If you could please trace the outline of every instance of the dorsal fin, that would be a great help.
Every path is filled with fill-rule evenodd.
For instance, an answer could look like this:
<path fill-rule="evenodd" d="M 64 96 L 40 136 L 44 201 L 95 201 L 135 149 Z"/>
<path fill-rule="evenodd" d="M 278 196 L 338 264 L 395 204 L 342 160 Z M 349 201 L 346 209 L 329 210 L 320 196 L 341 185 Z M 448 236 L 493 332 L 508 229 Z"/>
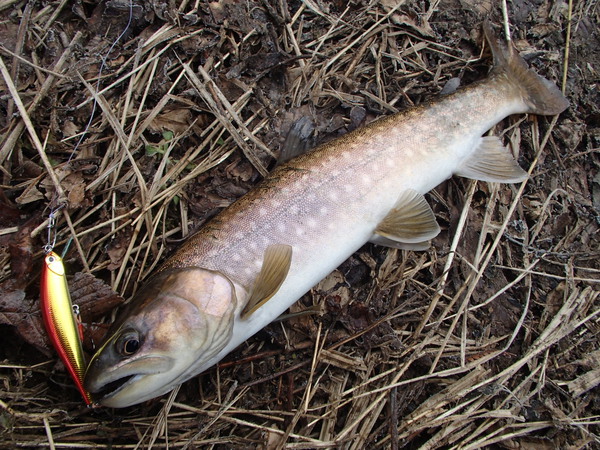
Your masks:
<path fill-rule="evenodd" d="M 241 318 L 247 318 L 270 299 L 274 296 L 287 276 L 290 268 L 292 255 L 292 246 L 281 244 L 272 244 L 265 251 L 261 270 L 255 281 L 250 293 L 248 301 L 241 314 Z"/>
<path fill-rule="evenodd" d="M 376 228 L 375 235 L 372 240 L 377 243 L 378 237 L 382 237 L 386 240 L 379 241 L 390 246 L 389 241 L 395 241 L 400 243 L 413 244 L 417 244 L 421 247 L 424 241 L 428 241 L 437 235 L 440 231 L 439 226 L 431 209 L 427 203 L 423 195 L 411 189 L 407 189 L 399 198 L 394 207 Z"/>
<path fill-rule="evenodd" d="M 457 175 L 477 180 L 489 182 L 515 183 L 524 181 L 528 175 L 516 162 L 507 147 L 505 147 L 497 136 L 485 136 L 477 148 L 470 157 L 455 173 Z"/>
<path fill-rule="evenodd" d="M 308 116 L 303 116 L 293 123 L 287 135 L 284 143 L 282 147 L 281 153 L 276 165 L 278 166 L 294 158 L 307 152 L 312 146 L 311 138 L 314 132 L 315 128 L 314 124 Z"/>

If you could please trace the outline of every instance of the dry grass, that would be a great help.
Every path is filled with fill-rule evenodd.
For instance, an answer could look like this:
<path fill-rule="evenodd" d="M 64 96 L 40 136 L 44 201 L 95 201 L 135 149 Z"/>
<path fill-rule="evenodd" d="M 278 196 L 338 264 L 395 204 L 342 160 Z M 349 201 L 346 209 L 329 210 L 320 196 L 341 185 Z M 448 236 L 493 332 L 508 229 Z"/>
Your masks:
<path fill-rule="evenodd" d="M 599 441 L 598 336 L 600 329 L 597 201 L 593 178 L 598 166 L 598 135 L 581 109 L 598 56 L 582 40 L 587 17 L 598 17 L 597 1 L 586 1 L 565 14 L 540 6 L 539 24 L 513 19 L 513 41 L 527 54 L 535 53 L 536 70 L 550 78 L 561 79 L 574 107 L 558 119 L 512 117 L 496 130 L 529 167 L 530 180 L 516 187 L 452 179 L 428 196 L 444 229 L 429 252 L 403 252 L 366 246 L 304 298 L 292 311 L 317 308 L 320 314 L 297 316 L 275 324 L 242 346 L 227 361 L 162 399 L 122 410 L 87 410 L 55 364 L 20 343 L 23 355 L 5 347 L 0 372 L 0 445 L 5 447 L 220 448 L 369 448 L 596 447 Z M 107 280 L 115 291 L 128 296 L 178 242 L 268 172 L 293 121 L 305 115 L 316 121 L 317 140 L 331 137 L 361 121 L 388 114 L 438 94 L 447 81 L 459 75 L 468 82 L 483 77 L 490 58 L 481 58 L 478 24 L 488 12 L 470 3 L 386 1 L 376 5 L 335 2 L 220 2 L 195 4 L 185 0 L 165 10 L 137 3 L 129 30 L 110 53 L 99 81 L 100 58 L 126 25 L 127 8 L 102 10 L 91 3 L 72 7 L 59 1 L 42 8 L 35 3 L 0 1 L 0 9 L 11 43 L 0 47 L 4 112 L 0 159 L 5 193 L 24 213 L 37 221 L 31 233 L 37 263 L 40 259 L 49 208 L 62 205 L 57 248 L 73 239 L 69 265 Z M 1 256 L 3 280 L 11 278 L 11 256 L 3 240 Z M 26 291 L 29 299 L 35 299 L 36 270 L 32 270 Z M 564 37 L 569 22 L 569 39 L 559 48 L 543 43 Z M 0 234 L 10 238 L 20 227 L 7 225 Z M 587 64 L 576 56 L 586 50 L 596 58 Z M 85 131 L 83 141 L 69 162 L 73 146 Z"/>

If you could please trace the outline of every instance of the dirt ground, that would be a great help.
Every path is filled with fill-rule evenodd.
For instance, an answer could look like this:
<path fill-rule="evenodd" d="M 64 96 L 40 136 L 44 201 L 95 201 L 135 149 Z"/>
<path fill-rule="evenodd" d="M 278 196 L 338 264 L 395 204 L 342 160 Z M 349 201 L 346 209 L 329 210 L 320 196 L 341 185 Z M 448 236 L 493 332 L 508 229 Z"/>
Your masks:
<path fill-rule="evenodd" d="M 443 230 L 426 252 L 398 251 L 367 244 L 290 309 L 294 314 L 265 328 L 215 367 L 189 381 L 172 394 L 125 409 L 86 408 L 47 340 L 39 315 L 39 279 L 50 212 L 60 206 L 55 227 L 57 252 L 68 247 L 65 259 L 73 301 L 80 305 L 86 333 L 85 350 L 92 353 L 122 301 L 191 233 L 254 186 L 275 165 L 283 149 L 313 147 L 382 116 L 430 100 L 459 81 L 463 86 L 486 77 L 492 62 L 482 38 L 481 23 L 487 16 L 500 33 L 504 21 L 499 3 L 484 0 L 406 1 L 245 0 L 192 1 L 0 1 L 0 9 L 0 116 L 0 447 L 101 448 L 426 448 L 600 448 L 600 310 L 599 287 L 600 159 L 600 9 L 596 0 L 569 3 L 546 0 L 522 0 L 508 4 L 511 39 L 532 68 L 564 89 L 571 107 L 558 117 L 514 116 L 494 129 L 532 176 L 523 184 L 501 186 L 454 177 L 426 195 Z"/>

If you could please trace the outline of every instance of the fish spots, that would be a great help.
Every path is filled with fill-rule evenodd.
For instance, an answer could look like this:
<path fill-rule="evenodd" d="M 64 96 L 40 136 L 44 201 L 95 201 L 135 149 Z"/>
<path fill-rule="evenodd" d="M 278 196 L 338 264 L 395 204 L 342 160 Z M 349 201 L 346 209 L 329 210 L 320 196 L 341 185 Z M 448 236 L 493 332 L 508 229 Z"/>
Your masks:
<path fill-rule="evenodd" d="M 301 226 L 296 226 L 295 229 L 295 234 L 300 237 L 301 235 L 302 237 L 305 233 L 305 232 L 304 228 L 300 227 Z"/>
<path fill-rule="evenodd" d="M 314 218 L 310 217 L 309 219 L 308 217 L 307 223 L 308 227 L 312 228 L 316 228 L 317 226 L 317 222 Z"/>
<path fill-rule="evenodd" d="M 361 181 L 363 184 L 363 185 L 367 186 L 371 185 L 372 181 L 372 179 L 369 175 L 365 174 L 362 174 L 361 177 Z"/>
<path fill-rule="evenodd" d="M 332 201 L 336 202 L 339 200 L 339 196 L 337 192 L 333 190 L 328 193 L 328 198 Z"/>
<path fill-rule="evenodd" d="M 248 249 L 249 248 L 241 247 L 236 255 L 242 258 L 243 259 L 247 259 L 250 253 Z"/>
<path fill-rule="evenodd" d="M 285 223 L 280 221 L 280 222 L 277 223 L 276 227 L 278 232 L 282 234 L 286 232 L 287 230 L 286 224 Z"/>
<path fill-rule="evenodd" d="M 268 215 L 268 209 L 264 207 L 261 207 L 259 210 L 259 215 L 262 217 L 264 217 Z"/>
<path fill-rule="evenodd" d="M 328 211 L 329 211 L 327 207 L 323 206 L 321 206 L 319 210 L 319 213 L 323 216 L 327 215 Z"/>
<path fill-rule="evenodd" d="M 349 184 L 345 184 L 343 187 L 344 192 L 349 193 L 350 193 L 354 190 L 353 186 Z"/>

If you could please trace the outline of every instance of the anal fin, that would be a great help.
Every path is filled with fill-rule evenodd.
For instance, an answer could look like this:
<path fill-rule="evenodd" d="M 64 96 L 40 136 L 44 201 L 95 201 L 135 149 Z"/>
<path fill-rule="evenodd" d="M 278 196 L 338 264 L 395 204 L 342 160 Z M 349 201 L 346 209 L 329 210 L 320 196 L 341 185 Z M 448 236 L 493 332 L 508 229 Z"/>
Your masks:
<path fill-rule="evenodd" d="M 389 247 L 407 249 L 427 249 L 426 242 L 436 236 L 440 231 L 439 226 L 431 209 L 427 203 L 423 195 L 413 190 L 409 189 L 404 192 L 400 197 L 393 208 L 377 227 L 371 242 Z"/>
<path fill-rule="evenodd" d="M 251 290 L 249 299 L 241 314 L 241 318 L 246 318 L 272 298 L 279 289 L 287 276 L 290 268 L 292 255 L 292 247 L 288 245 L 280 244 L 269 245 L 265 251 L 261 270 Z"/>
<path fill-rule="evenodd" d="M 396 249 L 418 251 L 422 251 L 427 250 L 430 246 L 430 241 L 426 241 L 415 243 L 408 243 L 397 241 L 376 234 L 368 241 L 371 243 L 382 246 Z"/>
<path fill-rule="evenodd" d="M 505 147 L 497 136 L 484 136 L 477 149 L 473 152 L 471 156 L 454 174 L 472 179 L 489 182 L 515 183 L 524 181 L 528 175 L 516 162 L 507 147 Z"/>

